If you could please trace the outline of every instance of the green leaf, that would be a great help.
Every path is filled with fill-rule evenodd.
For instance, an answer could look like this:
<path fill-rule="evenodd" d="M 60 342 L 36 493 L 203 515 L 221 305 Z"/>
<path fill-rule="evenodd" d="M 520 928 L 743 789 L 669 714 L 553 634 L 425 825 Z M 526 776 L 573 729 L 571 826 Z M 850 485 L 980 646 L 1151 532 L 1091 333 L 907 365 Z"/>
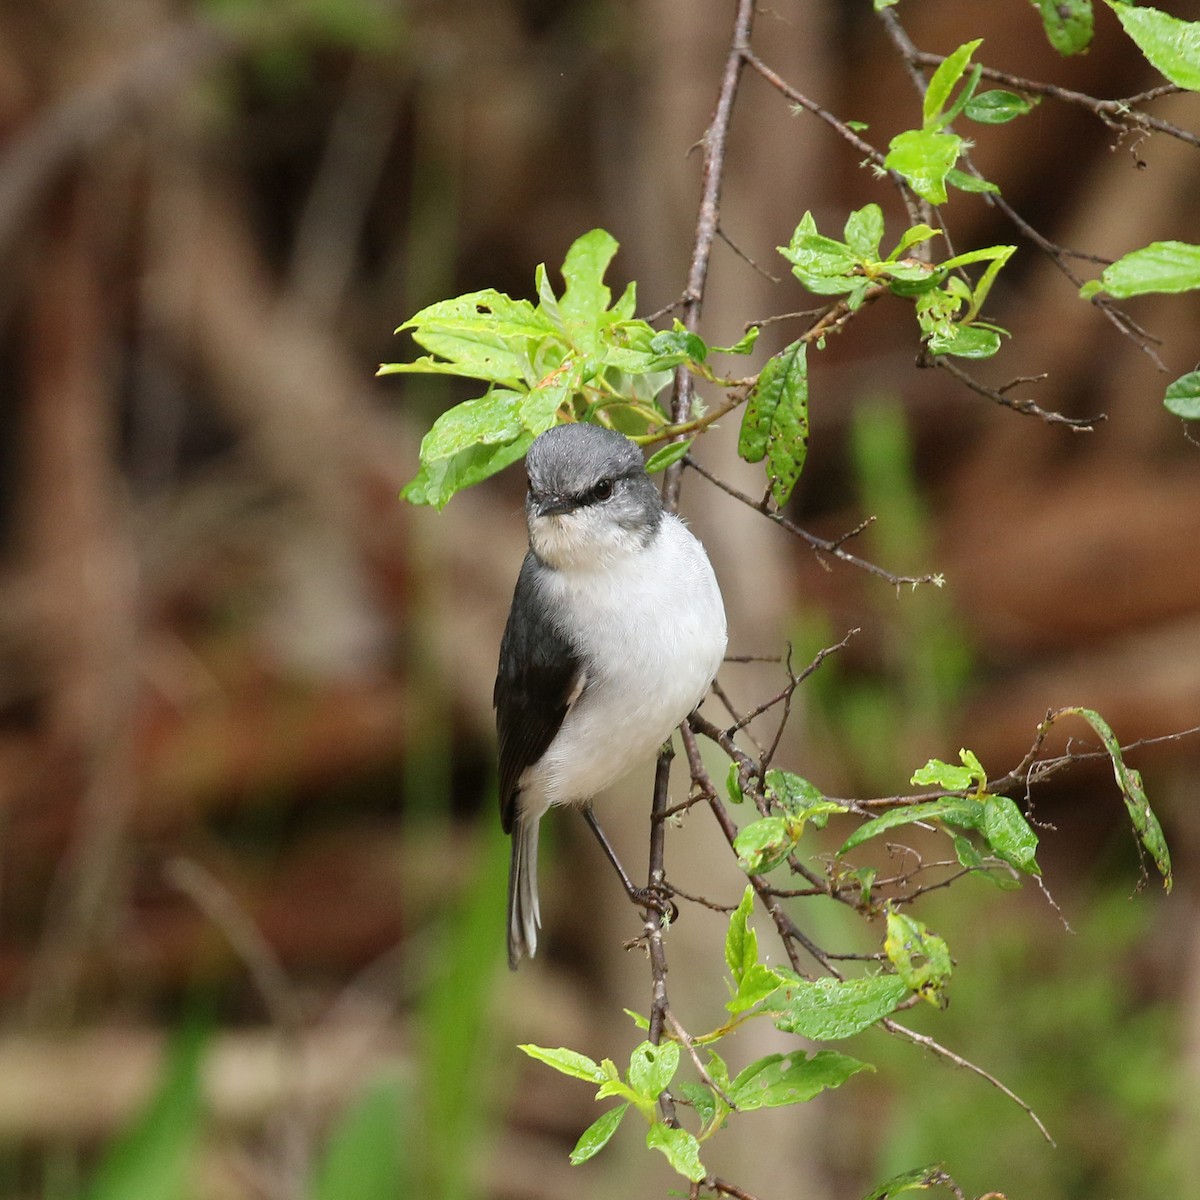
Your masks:
<path fill-rule="evenodd" d="M 879 205 L 873 203 L 851 213 L 845 224 L 844 233 L 846 243 L 853 252 L 862 259 L 877 260 L 884 231 L 884 221 L 882 211 Z"/>
<path fill-rule="evenodd" d="M 748 462 L 757 462 L 767 457 L 771 493 L 778 505 L 784 505 L 799 478 L 807 454 L 808 434 L 807 345 L 799 339 L 766 362 L 746 404 L 739 439 L 738 453 Z"/>
<path fill-rule="evenodd" d="M 1014 801 L 1005 796 L 992 796 L 983 804 L 983 819 L 980 830 L 996 854 L 1011 865 L 1029 874 L 1037 876 L 1042 873 L 1035 857 L 1038 843 L 1038 838 Z"/>
<path fill-rule="evenodd" d="M 756 343 L 760 332 L 760 326 L 751 326 L 743 336 L 731 346 L 725 347 L 711 347 L 709 352 L 742 355 L 750 354 Z"/>
<path fill-rule="evenodd" d="M 983 862 L 983 857 L 971 841 L 962 834 L 953 836 L 953 843 L 956 856 L 961 865 L 969 869 L 975 869 L 981 866 Z"/>
<path fill-rule="evenodd" d="M 316 1170 L 310 1197 L 314 1200 L 389 1200 L 405 1193 L 411 1184 L 409 1168 L 403 1152 L 402 1135 L 406 1126 L 406 1086 L 396 1079 L 382 1079 L 369 1086 L 337 1121 L 330 1134 L 326 1150 Z"/>
<path fill-rule="evenodd" d="M 695 439 L 689 438 L 680 441 L 667 444 L 654 453 L 646 462 L 646 471 L 650 474 L 658 473 L 685 457 Z"/>
<path fill-rule="evenodd" d="M 796 229 L 788 246 L 776 248 L 792 265 L 793 273 L 809 292 L 821 295 L 847 293 L 855 287 L 861 274 L 859 259 L 847 245 L 819 234 L 811 212 L 806 211 Z"/>
<path fill-rule="evenodd" d="M 700 336 L 686 329 L 677 319 L 672 330 L 657 333 L 652 340 L 651 349 L 657 354 L 665 357 L 678 355 L 697 363 L 703 363 L 706 359 L 709 351 L 707 345 Z"/>
<path fill-rule="evenodd" d="M 631 1088 L 641 1096 L 652 1102 L 669 1086 L 678 1068 L 680 1053 L 679 1043 L 665 1042 L 659 1045 L 645 1041 L 635 1048 L 631 1054 L 627 1078 Z"/>
<path fill-rule="evenodd" d="M 941 235 L 941 231 L 925 224 L 917 224 L 905 231 L 896 247 L 889 255 L 887 261 L 892 262 L 900 258 L 902 254 L 914 244 L 925 241 Z"/>
<path fill-rule="evenodd" d="M 747 884 L 742 900 L 731 915 L 726 937 L 725 952 L 726 963 L 736 984 L 740 982 L 747 970 L 758 961 L 757 937 L 755 932 L 748 924 L 748 918 L 754 904 L 754 888 Z"/>
<path fill-rule="evenodd" d="M 976 799 L 946 798 L 938 800 L 918 803 L 894 808 L 863 824 L 843 844 L 837 852 L 840 857 L 868 840 L 890 829 L 920 821 L 939 821 L 962 828 L 978 828 L 983 820 L 983 805 Z"/>
<path fill-rule="evenodd" d="M 494 387 L 482 397 L 459 404 L 442 414 L 422 440 L 420 454 L 422 462 L 451 457 L 463 450 L 474 446 L 506 444 L 515 441 L 525 429 L 521 408 L 525 393 Z"/>
<path fill-rule="evenodd" d="M 726 787 L 728 798 L 732 804 L 741 804 L 744 800 L 744 795 L 742 790 L 738 762 L 730 761 L 728 773 L 727 771 Z"/>
<path fill-rule="evenodd" d="M 903 1193 L 919 1190 L 925 1190 L 945 1184 L 948 1180 L 942 1164 L 933 1164 L 904 1172 L 891 1178 L 868 1194 L 863 1200 L 888 1200 Z"/>
<path fill-rule="evenodd" d="M 758 1060 L 743 1070 L 730 1084 L 728 1094 L 738 1110 L 743 1112 L 765 1107 L 775 1107 L 806 1102 L 826 1089 L 839 1086 L 858 1071 L 873 1069 L 869 1065 L 851 1057 L 830 1051 L 820 1051 L 809 1057 L 801 1050 L 787 1055 L 773 1054 Z"/>
<path fill-rule="evenodd" d="M 646 1147 L 662 1151 L 675 1171 L 693 1182 L 699 1182 L 707 1176 L 707 1171 L 701 1162 L 699 1154 L 699 1144 L 696 1138 L 686 1130 L 669 1126 L 662 1122 L 654 1122 L 649 1126 L 646 1137 Z"/>
<path fill-rule="evenodd" d="M 934 204 L 946 203 L 947 195 L 945 183 L 948 173 L 955 165 L 963 147 L 962 139 L 956 134 L 926 129 L 905 131 L 891 139 L 883 166 L 903 176 L 918 195 Z"/>
<path fill-rule="evenodd" d="M 1061 709 L 1054 717 L 1073 714 L 1083 717 L 1100 737 L 1111 760 L 1117 784 L 1121 791 L 1134 828 L 1142 844 L 1149 853 L 1164 881 L 1164 888 L 1170 893 L 1173 884 L 1170 856 L 1161 827 L 1149 804 L 1139 772 L 1124 763 L 1119 742 L 1108 724 L 1094 710 L 1079 707 Z"/>
<path fill-rule="evenodd" d="M 715 1120 L 722 1103 L 713 1091 L 706 1085 L 690 1081 L 682 1081 L 673 1090 L 673 1094 L 684 1099 L 694 1109 L 701 1121 L 702 1126 L 707 1126 Z"/>
<path fill-rule="evenodd" d="M 966 103 L 964 111 L 971 120 L 984 124 L 1004 124 L 1031 111 L 1037 101 L 1009 91 L 997 89 L 988 91 L 973 97 Z"/>
<path fill-rule="evenodd" d="M 1117 16 L 1126 32 L 1137 45 L 1147 60 L 1174 85 L 1193 91 L 1200 91 L 1200 22 L 1183 20 L 1148 6 L 1136 6 L 1111 0 L 1106 0 Z"/>
<path fill-rule="evenodd" d="M 1184 375 L 1170 384 L 1167 388 L 1164 397 L 1164 406 L 1176 416 L 1189 420 L 1200 420 L 1200 369 Z"/>
<path fill-rule="evenodd" d="M 645 1016 L 630 1009 L 626 1008 L 622 1010 L 633 1021 L 636 1027 L 644 1031 L 649 1030 L 649 1019 Z"/>
<path fill-rule="evenodd" d="M 1080 290 L 1080 296 L 1086 299 L 1103 290 L 1119 300 L 1147 293 L 1177 293 L 1200 288 L 1200 246 L 1176 241 L 1162 241 L 1149 244 L 1124 256 L 1103 270 L 1099 280 L 1088 281 Z"/>
<path fill-rule="evenodd" d="M 976 194 L 999 194 L 1001 190 L 998 185 L 978 176 L 953 168 L 946 173 L 945 182 L 961 191 Z"/>
<path fill-rule="evenodd" d="M 946 763 L 936 758 L 929 760 L 925 766 L 915 771 L 910 781 L 915 786 L 939 787 L 949 791 L 962 791 L 974 789 L 980 792 L 987 791 L 987 775 L 977 757 L 971 750 L 963 748 L 960 752 L 961 766 Z"/>
<path fill-rule="evenodd" d="M 598 351 L 597 334 L 604 321 L 611 298 L 611 291 L 603 282 L 603 277 L 618 248 L 618 242 L 604 229 L 595 229 L 575 240 L 569 249 L 563 263 L 562 272 L 566 287 L 558 303 L 568 338 L 587 353 Z"/>
<path fill-rule="evenodd" d="M 793 773 L 778 769 L 769 769 L 765 775 L 766 796 L 768 801 L 779 806 L 790 816 L 808 818 L 819 828 L 823 828 L 829 813 L 847 811 L 844 806 L 828 801 L 814 784 Z"/>
<path fill-rule="evenodd" d="M 781 987 L 785 982 L 782 976 L 761 963 L 754 963 L 744 973 L 738 983 L 737 993 L 726 1004 L 726 1009 L 735 1014 L 747 1011 L 765 1000 Z"/>
<path fill-rule="evenodd" d="M 952 963 L 945 941 L 930 931 L 924 923 L 890 908 L 887 915 L 887 931 L 884 948 L 897 973 L 907 986 L 935 1006 L 944 1008 L 948 1002 L 943 989 L 952 971 Z"/>
<path fill-rule="evenodd" d="M 740 829 L 733 844 L 740 869 L 749 874 L 766 873 L 785 860 L 795 847 L 799 839 L 799 831 L 793 821 L 785 817 L 773 816 L 757 820 Z"/>
<path fill-rule="evenodd" d="M 1030 0 L 1034 7 L 1039 11 L 1047 37 L 1051 45 L 1060 55 L 1068 56 L 1085 52 L 1093 39 L 1094 16 L 1091 0 Z"/>
<path fill-rule="evenodd" d="M 188 1200 L 194 1193 L 189 1181 L 199 1147 L 203 1112 L 201 1093 L 200 1066 L 208 1040 L 207 1026 L 192 1022 L 174 1035 L 168 1048 L 162 1074 L 153 1098 L 131 1127 L 107 1149 L 90 1183 L 83 1192 L 84 1200 L 128 1200 L 132 1197 L 153 1197 L 157 1200 Z"/>
<path fill-rule="evenodd" d="M 517 1047 L 531 1057 L 552 1067 L 561 1073 L 572 1077 L 599 1084 L 604 1082 L 609 1076 L 601 1066 L 585 1055 L 565 1048 L 545 1048 L 530 1044 L 522 1044 Z"/>
<path fill-rule="evenodd" d="M 930 352 L 936 355 L 948 355 L 975 360 L 992 357 L 1000 350 L 1001 336 L 997 330 L 986 325 L 960 324 L 950 324 L 948 329 L 934 332 L 926 341 Z"/>
<path fill-rule="evenodd" d="M 965 71 L 972 55 L 983 39 L 977 39 L 960 46 L 942 61 L 929 82 L 923 102 L 923 122 L 926 129 L 931 128 L 939 119 L 950 95 Z"/>
<path fill-rule="evenodd" d="M 417 476 L 402 489 L 401 497 L 410 503 L 436 506 L 440 509 L 459 491 L 489 477 L 523 456 L 536 435 L 531 432 L 506 445 L 478 445 L 469 447 L 448 458 L 431 461 L 423 464 Z"/>
<path fill-rule="evenodd" d="M 589 1160 L 605 1146 L 615 1133 L 629 1107 L 627 1102 L 605 1112 L 598 1118 L 582 1133 L 570 1155 L 571 1165 L 579 1165 Z"/>
<path fill-rule="evenodd" d="M 842 981 L 828 978 L 791 984 L 769 1006 L 778 1029 L 818 1041 L 842 1039 L 861 1032 L 892 1012 L 909 994 L 909 986 L 896 975 L 880 975 L 874 977 Z"/>

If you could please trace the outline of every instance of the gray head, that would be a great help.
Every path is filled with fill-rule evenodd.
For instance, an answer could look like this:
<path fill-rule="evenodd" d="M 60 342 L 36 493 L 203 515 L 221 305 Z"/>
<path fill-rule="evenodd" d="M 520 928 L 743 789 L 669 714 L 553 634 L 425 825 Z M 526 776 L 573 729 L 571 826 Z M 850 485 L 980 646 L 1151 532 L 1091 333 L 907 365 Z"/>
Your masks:
<path fill-rule="evenodd" d="M 525 459 L 530 483 L 526 506 L 531 548 L 541 561 L 551 567 L 598 565 L 609 558 L 645 547 L 657 533 L 663 515 L 660 495 L 647 474 L 639 447 L 624 435 L 590 424 L 577 423 L 556 426 L 537 437 Z"/>

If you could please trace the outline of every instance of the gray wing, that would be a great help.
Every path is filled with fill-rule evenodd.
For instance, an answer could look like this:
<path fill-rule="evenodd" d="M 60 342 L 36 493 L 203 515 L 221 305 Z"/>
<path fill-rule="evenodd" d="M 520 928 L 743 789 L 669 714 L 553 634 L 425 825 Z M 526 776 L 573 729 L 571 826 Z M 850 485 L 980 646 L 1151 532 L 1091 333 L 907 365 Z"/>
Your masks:
<path fill-rule="evenodd" d="M 502 642 L 494 691 L 499 749 L 499 789 L 501 823 L 505 833 L 512 832 L 520 778 L 525 769 L 539 760 L 550 745 L 583 684 L 583 665 L 573 645 L 556 629 L 535 579 L 538 571 L 545 570 L 529 552 L 522 566 Z"/>

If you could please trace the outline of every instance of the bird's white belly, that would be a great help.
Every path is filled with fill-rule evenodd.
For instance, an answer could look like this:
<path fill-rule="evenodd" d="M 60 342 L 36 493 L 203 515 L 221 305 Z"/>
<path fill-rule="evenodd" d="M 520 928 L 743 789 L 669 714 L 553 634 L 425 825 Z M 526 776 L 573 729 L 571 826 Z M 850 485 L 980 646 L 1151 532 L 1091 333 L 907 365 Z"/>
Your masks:
<path fill-rule="evenodd" d="M 726 642 L 725 613 L 714 575 L 702 547 L 676 518 L 666 517 L 653 549 L 628 560 L 610 562 L 594 572 L 555 572 L 546 585 L 556 590 L 564 631 L 579 648 L 584 664 L 604 664 L 603 669 L 587 668 L 587 685 L 545 755 L 527 771 L 522 787 L 534 807 L 586 801 L 635 766 L 650 759 L 675 728 L 703 698 L 723 658 Z"/>

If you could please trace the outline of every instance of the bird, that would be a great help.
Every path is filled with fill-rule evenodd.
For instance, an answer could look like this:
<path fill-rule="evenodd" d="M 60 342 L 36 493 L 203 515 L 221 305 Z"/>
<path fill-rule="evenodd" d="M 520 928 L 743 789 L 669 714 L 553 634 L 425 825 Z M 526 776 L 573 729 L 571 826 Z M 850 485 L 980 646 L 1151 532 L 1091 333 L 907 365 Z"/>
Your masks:
<path fill-rule="evenodd" d="M 526 455 L 528 490 L 525 502 L 529 547 L 521 566 L 501 644 L 493 698 L 497 724 L 501 826 L 512 838 L 508 896 L 508 958 L 511 969 L 536 952 L 541 921 L 537 879 L 539 824 L 554 805 L 578 805 L 632 894 L 636 894 L 594 818 L 592 798 L 657 752 L 706 695 L 724 658 L 728 625 L 721 593 L 706 550 L 678 516 L 666 511 L 637 444 L 619 432 L 590 423 L 574 422 L 552 426 L 533 441 Z"/>

